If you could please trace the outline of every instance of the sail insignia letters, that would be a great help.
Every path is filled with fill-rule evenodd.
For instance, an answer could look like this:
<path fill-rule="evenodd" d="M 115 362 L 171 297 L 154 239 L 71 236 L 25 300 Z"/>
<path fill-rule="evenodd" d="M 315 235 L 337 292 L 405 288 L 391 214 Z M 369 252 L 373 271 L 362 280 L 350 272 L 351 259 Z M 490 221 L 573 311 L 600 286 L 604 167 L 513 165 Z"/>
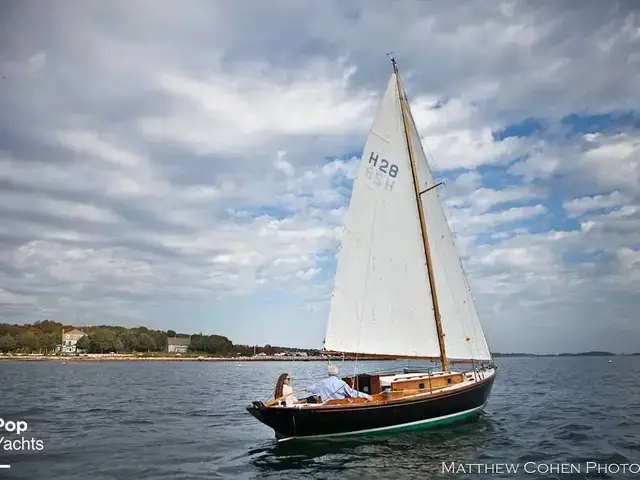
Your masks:
<path fill-rule="evenodd" d="M 385 189 L 392 190 L 399 170 L 397 165 L 390 162 L 384 158 L 380 159 L 379 155 L 374 152 L 371 152 L 369 160 L 369 165 L 366 171 L 367 178 L 372 179 L 375 185 L 384 185 Z"/>

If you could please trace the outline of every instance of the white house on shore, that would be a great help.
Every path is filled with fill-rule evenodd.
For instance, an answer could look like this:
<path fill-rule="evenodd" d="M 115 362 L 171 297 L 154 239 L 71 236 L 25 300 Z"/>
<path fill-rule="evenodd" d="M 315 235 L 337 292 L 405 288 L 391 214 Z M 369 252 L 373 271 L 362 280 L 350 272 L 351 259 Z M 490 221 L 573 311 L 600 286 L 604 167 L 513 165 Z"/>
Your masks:
<path fill-rule="evenodd" d="M 185 353 L 187 352 L 191 342 L 191 337 L 184 338 L 176 337 L 168 337 L 167 340 L 167 353 Z"/>
<path fill-rule="evenodd" d="M 77 329 L 73 329 L 67 332 L 62 331 L 61 340 L 61 345 L 59 345 L 59 351 L 62 353 L 77 353 L 77 343 L 80 339 L 86 335 L 83 331 Z"/>

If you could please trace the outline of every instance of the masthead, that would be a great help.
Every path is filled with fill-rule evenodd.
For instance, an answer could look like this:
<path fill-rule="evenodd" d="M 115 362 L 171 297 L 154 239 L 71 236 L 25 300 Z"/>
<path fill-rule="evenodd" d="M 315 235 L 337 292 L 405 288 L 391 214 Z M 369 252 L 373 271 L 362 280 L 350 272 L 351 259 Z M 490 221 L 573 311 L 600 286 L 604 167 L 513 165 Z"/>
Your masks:
<path fill-rule="evenodd" d="M 397 65 L 395 59 L 392 52 L 387 53 L 392 63 L 393 71 L 396 75 L 398 72 Z"/>

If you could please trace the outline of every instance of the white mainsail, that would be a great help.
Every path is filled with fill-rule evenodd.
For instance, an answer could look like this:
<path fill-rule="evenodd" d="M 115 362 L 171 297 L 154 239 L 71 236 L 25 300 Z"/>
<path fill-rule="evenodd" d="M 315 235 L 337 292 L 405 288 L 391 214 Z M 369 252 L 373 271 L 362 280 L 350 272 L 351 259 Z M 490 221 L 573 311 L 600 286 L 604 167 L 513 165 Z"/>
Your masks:
<path fill-rule="evenodd" d="M 438 358 L 441 354 L 412 174 L 411 162 L 405 132 L 396 72 L 391 77 L 365 145 L 355 178 L 338 260 L 324 346 L 325 350 L 354 353 Z M 436 191 L 432 189 L 421 196 L 427 228 L 446 354 L 448 358 L 487 360 L 491 357 L 444 212 Z M 415 125 L 405 102 L 414 156 L 421 190 L 434 184 Z"/>
<path fill-rule="evenodd" d="M 410 162 L 408 155 L 395 73 L 389 81 L 387 89 L 365 145 L 355 178 L 339 255 L 325 340 L 325 349 L 344 352 L 439 357 L 439 348 L 419 223 Z"/>

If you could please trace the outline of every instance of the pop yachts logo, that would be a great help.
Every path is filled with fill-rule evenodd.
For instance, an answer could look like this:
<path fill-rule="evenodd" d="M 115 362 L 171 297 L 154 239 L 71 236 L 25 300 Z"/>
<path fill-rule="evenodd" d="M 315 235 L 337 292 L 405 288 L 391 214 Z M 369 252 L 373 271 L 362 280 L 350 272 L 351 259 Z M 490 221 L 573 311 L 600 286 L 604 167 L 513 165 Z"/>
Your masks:
<path fill-rule="evenodd" d="M 15 436 L 19 436 L 28 431 L 28 425 L 26 421 L 16 420 L 18 421 L 6 420 L 0 417 L 0 450 L 7 451 L 20 451 L 31 450 L 40 451 L 44 449 L 44 445 L 43 440 L 33 438 L 26 438 L 22 436 L 16 439 Z"/>
<path fill-rule="evenodd" d="M 12 433 L 19 435 L 27 431 L 28 427 L 27 422 L 23 421 L 6 421 L 0 417 L 0 430 L 4 430 L 5 432 Z"/>

